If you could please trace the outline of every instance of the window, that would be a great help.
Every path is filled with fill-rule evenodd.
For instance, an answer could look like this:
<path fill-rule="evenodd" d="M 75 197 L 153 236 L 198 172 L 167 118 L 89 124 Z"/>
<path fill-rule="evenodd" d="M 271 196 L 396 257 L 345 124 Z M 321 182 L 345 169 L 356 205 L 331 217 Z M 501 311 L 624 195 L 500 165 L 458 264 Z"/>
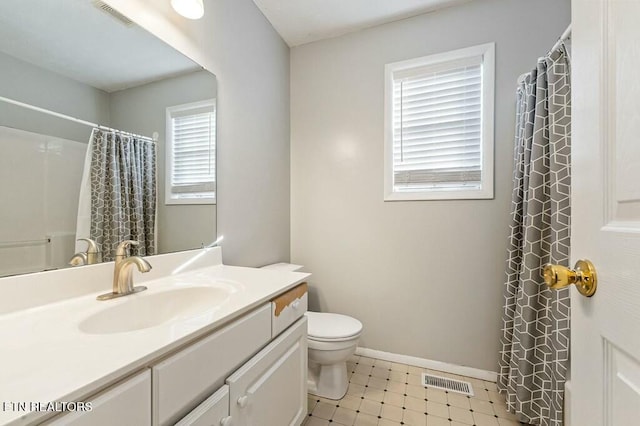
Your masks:
<path fill-rule="evenodd" d="M 494 43 L 483 45 L 385 65 L 385 201 L 408 200 L 457 199 L 478 199 L 493 198 L 493 113 L 494 91 Z"/>
<path fill-rule="evenodd" d="M 165 204 L 215 204 L 216 198 L 216 173 L 215 169 L 216 133 L 215 99 L 206 101 L 169 107 L 166 111 L 167 125 L 166 167 L 165 186 Z"/>

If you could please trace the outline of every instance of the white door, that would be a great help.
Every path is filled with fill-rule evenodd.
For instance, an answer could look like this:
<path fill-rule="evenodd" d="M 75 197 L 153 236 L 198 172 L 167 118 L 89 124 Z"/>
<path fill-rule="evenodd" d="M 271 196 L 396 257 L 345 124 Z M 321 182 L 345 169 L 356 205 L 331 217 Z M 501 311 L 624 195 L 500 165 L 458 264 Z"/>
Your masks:
<path fill-rule="evenodd" d="M 598 290 L 592 298 L 585 298 L 572 288 L 571 383 L 571 426 L 627 426 L 640 425 L 640 0 L 572 0 L 572 94 L 573 117 L 572 132 L 572 261 L 585 257 L 594 263 L 598 276 Z"/>

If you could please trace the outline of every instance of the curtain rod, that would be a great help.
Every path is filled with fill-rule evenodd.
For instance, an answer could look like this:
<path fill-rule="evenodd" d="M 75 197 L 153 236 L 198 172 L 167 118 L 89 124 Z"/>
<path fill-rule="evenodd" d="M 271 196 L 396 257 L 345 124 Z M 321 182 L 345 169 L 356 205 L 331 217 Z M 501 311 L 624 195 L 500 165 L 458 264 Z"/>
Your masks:
<path fill-rule="evenodd" d="M 554 45 L 551 50 L 555 50 L 558 46 L 559 48 L 560 43 L 564 42 L 570 39 L 571 37 L 572 31 L 572 27 L 570 23 L 568 26 Z"/>
<path fill-rule="evenodd" d="M 123 131 L 94 123 L 46 109 L 5 97 L 0 96 L 0 101 L 4 102 L 28 109 L 74 122 L 96 128 L 104 130 L 117 132 L 129 135 L 131 136 L 156 142 L 158 137 L 157 132 L 154 132 L 153 137 L 135 134 L 130 132 Z"/>
<path fill-rule="evenodd" d="M 571 37 L 572 31 L 572 27 L 570 23 L 568 26 L 554 45 L 550 50 L 552 51 L 559 47 L 560 43 L 569 40 Z M 530 72 L 528 72 L 521 74 L 517 79 L 517 83 L 519 84 L 523 82 L 526 77 L 529 73 Z"/>

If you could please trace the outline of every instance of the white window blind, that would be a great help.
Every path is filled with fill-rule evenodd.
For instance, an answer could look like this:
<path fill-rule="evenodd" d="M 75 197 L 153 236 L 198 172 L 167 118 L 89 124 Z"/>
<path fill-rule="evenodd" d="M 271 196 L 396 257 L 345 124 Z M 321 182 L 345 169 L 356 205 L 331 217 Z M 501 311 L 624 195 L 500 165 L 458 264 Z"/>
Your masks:
<path fill-rule="evenodd" d="M 215 201 L 215 162 L 215 137 L 216 133 L 215 124 L 215 104 L 210 102 L 172 107 L 168 109 L 169 131 L 170 141 L 168 149 L 167 197 L 168 201 L 182 200 L 186 202 L 197 200 Z"/>
<path fill-rule="evenodd" d="M 390 97 L 390 127 L 391 149 L 389 162 L 391 166 L 392 193 L 472 191 L 481 191 L 492 177 L 483 175 L 493 171 L 484 169 L 489 163 L 482 159 L 493 152 L 482 152 L 493 145 L 484 140 L 489 134 L 484 126 L 490 126 L 492 139 L 492 124 L 485 121 L 493 115 L 484 110 L 489 104 L 484 98 L 489 95 L 485 87 L 486 81 L 484 55 L 476 53 L 472 56 L 447 58 L 443 61 L 434 61 L 426 64 L 414 61 L 408 66 L 397 67 L 389 73 Z"/>
<path fill-rule="evenodd" d="M 481 178 L 481 92 L 482 77 L 480 64 L 448 70 L 431 72 L 403 78 L 399 78 L 394 81 L 394 182 L 397 190 L 437 186 L 460 186 L 467 185 L 479 187 Z"/>

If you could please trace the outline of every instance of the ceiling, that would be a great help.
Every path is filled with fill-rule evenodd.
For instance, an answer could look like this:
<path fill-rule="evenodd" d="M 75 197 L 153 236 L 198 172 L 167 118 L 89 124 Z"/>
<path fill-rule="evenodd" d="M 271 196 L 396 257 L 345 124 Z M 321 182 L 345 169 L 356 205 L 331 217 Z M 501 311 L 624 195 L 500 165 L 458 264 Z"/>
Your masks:
<path fill-rule="evenodd" d="M 200 69 L 195 63 L 133 23 L 127 25 L 95 6 L 93 0 L 0 0 L 0 51 L 30 63 L 108 92 L 112 92 Z"/>
<path fill-rule="evenodd" d="M 255 3 L 285 41 L 291 47 L 352 32 L 377 25 L 394 21 L 429 12 L 446 7 L 466 2 L 472 0 L 254 0 Z"/>

